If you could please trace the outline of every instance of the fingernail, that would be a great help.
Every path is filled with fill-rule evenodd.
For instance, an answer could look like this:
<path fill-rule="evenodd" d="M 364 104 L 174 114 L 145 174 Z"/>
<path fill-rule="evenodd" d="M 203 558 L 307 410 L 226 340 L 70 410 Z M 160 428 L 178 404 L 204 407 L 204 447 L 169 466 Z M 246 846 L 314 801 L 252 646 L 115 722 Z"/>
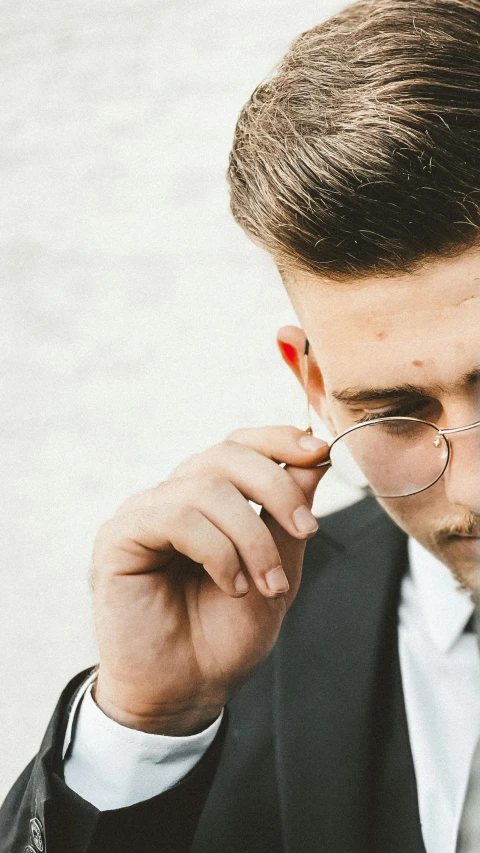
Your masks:
<path fill-rule="evenodd" d="M 239 571 L 235 578 L 234 582 L 234 586 L 236 591 L 239 595 L 244 595 L 249 589 L 249 584 L 247 579 L 241 570 Z"/>
<path fill-rule="evenodd" d="M 298 442 L 299 446 L 303 449 L 310 452 L 315 452 L 326 446 L 326 442 L 323 441 L 311 435 L 307 435 L 301 437 Z"/>
<path fill-rule="evenodd" d="M 295 510 L 293 514 L 293 519 L 298 531 L 303 534 L 312 533 L 318 529 L 318 525 L 314 516 L 306 506 L 302 505 Z"/>
<path fill-rule="evenodd" d="M 281 566 L 279 566 L 266 573 L 265 578 L 265 582 L 270 590 L 277 593 L 287 592 L 289 588 L 289 584 L 285 574 Z"/>

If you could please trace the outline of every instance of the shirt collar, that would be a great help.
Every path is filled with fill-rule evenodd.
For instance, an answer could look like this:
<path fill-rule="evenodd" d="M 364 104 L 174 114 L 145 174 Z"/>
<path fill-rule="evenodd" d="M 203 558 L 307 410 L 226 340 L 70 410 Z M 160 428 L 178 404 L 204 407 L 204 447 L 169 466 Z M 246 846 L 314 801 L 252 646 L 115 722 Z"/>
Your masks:
<path fill-rule="evenodd" d="M 461 588 L 449 568 L 414 539 L 409 536 L 408 543 L 408 551 L 410 572 L 421 617 L 425 628 L 434 643 L 440 651 L 448 652 L 463 632 L 468 621 L 475 609 L 469 593 Z"/>

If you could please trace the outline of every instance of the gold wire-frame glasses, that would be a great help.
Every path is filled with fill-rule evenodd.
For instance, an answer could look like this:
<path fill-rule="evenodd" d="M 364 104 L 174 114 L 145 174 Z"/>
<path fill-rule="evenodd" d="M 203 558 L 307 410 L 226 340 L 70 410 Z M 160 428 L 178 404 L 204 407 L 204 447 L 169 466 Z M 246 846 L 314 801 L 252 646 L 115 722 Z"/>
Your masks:
<path fill-rule="evenodd" d="M 409 473 L 391 465 L 391 447 L 383 456 L 389 470 L 394 470 L 398 476 L 399 482 L 404 474 L 406 484 L 404 490 L 392 488 L 391 493 L 383 494 L 375 489 L 371 479 L 360 466 L 372 490 L 377 497 L 388 498 L 406 497 L 425 491 L 438 482 L 445 472 L 451 459 L 451 446 L 448 436 L 480 427 L 480 421 L 461 427 L 444 429 L 431 422 L 407 416 L 387 416 L 355 424 L 336 436 L 330 445 L 328 458 L 315 467 L 326 467 L 332 465 L 332 449 L 338 446 L 346 447 L 355 459 L 355 454 L 349 446 L 349 442 L 353 443 L 357 449 L 361 451 L 361 444 L 355 445 L 356 438 L 362 435 L 361 430 L 372 425 L 387 424 L 392 432 L 396 429 L 404 432 L 417 433 L 416 455 L 409 460 Z M 309 342 L 306 338 L 303 359 L 304 386 L 306 393 L 308 426 L 306 430 L 307 434 L 313 434 L 311 419 L 311 407 L 309 393 Z M 371 458 L 382 459 L 381 453 Z M 415 478 L 419 478 L 417 484 L 413 485 Z M 369 434 L 364 432 L 364 438 Z M 370 430 L 370 436 L 374 435 Z M 437 452 L 431 449 L 436 448 Z M 428 459 L 428 464 L 424 461 Z"/>

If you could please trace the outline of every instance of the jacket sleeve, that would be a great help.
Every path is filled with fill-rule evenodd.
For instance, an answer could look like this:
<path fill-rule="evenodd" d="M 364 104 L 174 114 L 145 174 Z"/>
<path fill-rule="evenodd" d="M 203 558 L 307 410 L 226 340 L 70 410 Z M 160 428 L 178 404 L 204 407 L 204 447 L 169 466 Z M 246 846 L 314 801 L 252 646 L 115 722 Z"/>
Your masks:
<path fill-rule="evenodd" d="M 66 786 L 63 776 L 62 749 L 70 711 L 77 691 L 93 668 L 80 673 L 71 680 L 61 695 L 37 755 L 25 769 L 14 785 L 0 809 L 0 853 L 189 853 L 196 828 L 216 772 L 226 731 L 228 715 L 226 711 L 220 729 L 212 744 L 195 768 L 176 785 L 158 796 L 125 808 L 101 812 Z"/>

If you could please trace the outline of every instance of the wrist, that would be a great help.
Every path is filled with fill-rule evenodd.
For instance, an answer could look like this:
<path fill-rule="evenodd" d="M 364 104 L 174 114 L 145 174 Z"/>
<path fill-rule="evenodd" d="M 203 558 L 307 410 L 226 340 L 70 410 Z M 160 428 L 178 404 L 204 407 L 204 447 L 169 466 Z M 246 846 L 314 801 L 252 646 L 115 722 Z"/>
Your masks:
<path fill-rule="evenodd" d="M 92 697 L 95 703 L 104 714 L 122 726 L 151 734 L 175 737 L 183 737 L 195 735 L 205 730 L 219 717 L 223 707 L 191 707 L 173 708 L 163 711 L 157 709 L 153 712 L 149 710 L 140 710 L 136 708 L 127 708 L 114 697 L 107 693 L 97 678 L 92 687 Z"/>

